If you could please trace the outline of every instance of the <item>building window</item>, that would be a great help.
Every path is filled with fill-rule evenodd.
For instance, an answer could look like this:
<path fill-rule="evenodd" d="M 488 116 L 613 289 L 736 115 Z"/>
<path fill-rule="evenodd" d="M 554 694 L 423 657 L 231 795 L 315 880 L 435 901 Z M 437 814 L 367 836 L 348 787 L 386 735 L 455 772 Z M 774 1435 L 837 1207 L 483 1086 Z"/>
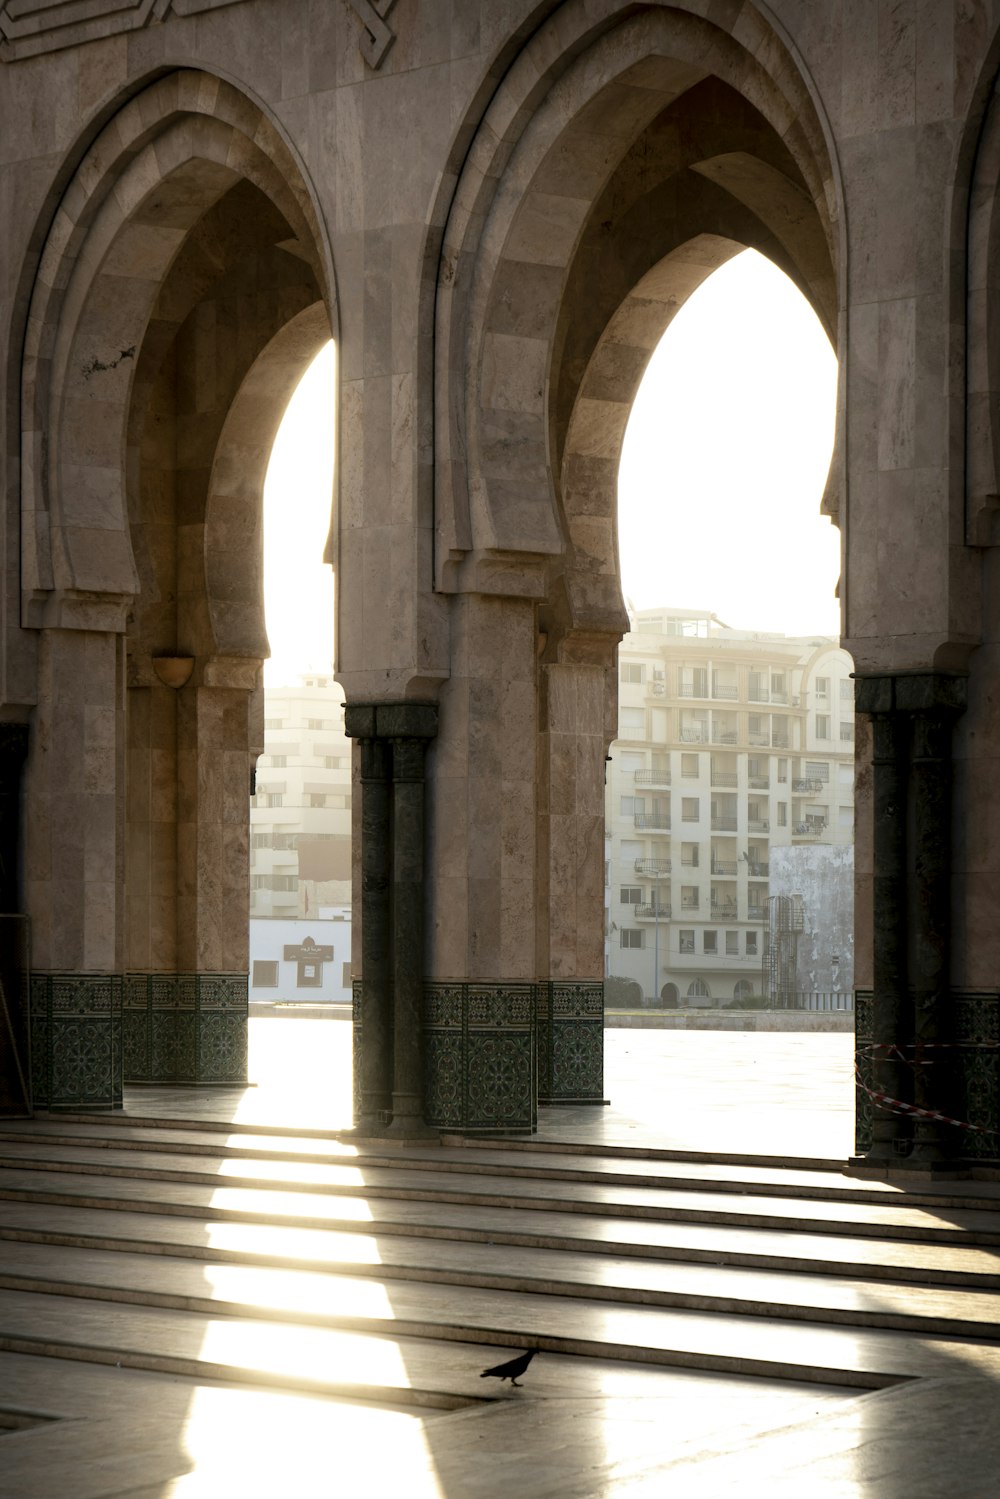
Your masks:
<path fill-rule="evenodd" d="M 640 949 L 644 947 L 644 939 L 645 933 L 640 929 L 622 927 L 620 931 L 620 948 L 625 949 Z"/>
<path fill-rule="evenodd" d="M 846 678 L 840 680 L 839 687 L 839 693 L 841 701 L 852 701 L 854 696 L 853 683 L 851 679 Z"/>
<path fill-rule="evenodd" d="M 713 930 L 705 930 L 703 933 L 703 952 L 707 955 L 714 955 L 718 952 L 717 935 L 717 931 Z"/>
<path fill-rule="evenodd" d="M 788 817 L 787 819 L 788 808 L 786 803 L 778 803 L 776 808 L 777 816 L 777 826 L 782 827 L 787 826 Z"/>
<path fill-rule="evenodd" d="M 692 778 L 697 778 L 699 774 L 699 755 L 692 753 L 682 753 L 681 758 L 681 773 L 683 777 Z"/>
<path fill-rule="evenodd" d="M 777 760 L 777 776 L 776 778 L 778 783 L 786 783 L 788 778 L 788 762 L 787 758 L 779 757 Z"/>
<path fill-rule="evenodd" d="M 830 776 L 830 771 L 829 762 L 808 761 L 808 759 L 805 763 L 805 776 L 807 779 L 818 780 L 824 783 L 828 783 Z"/>
<path fill-rule="evenodd" d="M 727 955 L 739 955 L 739 931 L 727 931 L 725 935 L 725 949 Z"/>
<path fill-rule="evenodd" d="M 699 905 L 699 888 L 696 886 L 681 886 L 681 905 L 683 909 L 698 909 Z"/>
<path fill-rule="evenodd" d="M 306 804 L 312 808 L 322 808 L 328 806 L 328 800 L 326 794 L 322 793 L 307 793 Z"/>
<path fill-rule="evenodd" d="M 854 811 L 853 807 L 847 806 L 840 806 L 838 809 L 839 826 L 846 829 L 854 827 Z"/>
<path fill-rule="evenodd" d="M 686 953 L 693 954 L 695 951 L 695 933 L 693 929 L 681 929 L 679 933 L 679 950 L 682 954 Z"/>
<path fill-rule="evenodd" d="M 620 681 L 625 684 L 632 683 L 642 683 L 645 678 L 645 665 L 637 662 L 620 662 Z"/>
<path fill-rule="evenodd" d="M 640 707 L 630 707 L 624 706 L 619 708 L 619 734 L 621 738 L 630 739 L 645 738 L 645 710 Z"/>
<path fill-rule="evenodd" d="M 623 905 L 636 905 L 641 903 L 642 899 L 642 892 L 641 887 L 635 887 L 627 886 L 620 888 L 619 903 Z"/>
<path fill-rule="evenodd" d="M 817 713 L 815 716 L 815 730 L 817 738 L 825 740 L 830 738 L 830 716 L 827 714 L 821 714 Z"/>
<path fill-rule="evenodd" d="M 784 673 L 771 673 L 771 691 L 775 694 L 784 694 L 786 689 L 786 681 Z"/>
<path fill-rule="evenodd" d="M 758 951 L 757 934 L 755 931 L 746 931 L 746 952 L 747 956 L 756 956 Z"/>
<path fill-rule="evenodd" d="M 681 860 L 682 866 L 696 868 L 699 866 L 699 845 L 696 843 L 681 843 Z"/>
<path fill-rule="evenodd" d="M 830 681 L 829 677 L 824 676 L 815 678 L 815 689 L 817 697 L 827 698 L 829 695 L 829 689 Z"/>
<path fill-rule="evenodd" d="M 352 984 L 351 962 L 344 962 L 342 966 L 342 987 L 346 988 L 350 988 Z"/>
<path fill-rule="evenodd" d="M 698 822 L 700 814 L 699 809 L 699 798 L 695 797 L 682 797 L 682 821 L 687 822 Z"/>
<path fill-rule="evenodd" d="M 254 987 L 263 988 L 272 988 L 278 986 L 278 962 L 270 960 L 255 960 L 253 964 L 252 982 Z"/>
<path fill-rule="evenodd" d="M 284 720 L 280 718 L 265 718 L 264 723 L 265 730 L 272 730 L 281 729 L 284 725 Z"/>
<path fill-rule="evenodd" d="M 629 796 L 620 797 L 620 815 L 624 817 L 632 817 L 645 811 L 645 801 L 644 797 Z"/>
<path fill-rule="evenodd" d="M 703 979 L 699 978 L 692 981 L 689 985 L 687 991 L 688 998 L 711 998 L 711 992 L 707 982 Z"/>
<path fill-rule="evenodd" d="M 271 833 L 253 833 L 251 841 L 251 845 L 252 849 L 268 848 L 272 847 Z"/>
<path fill-rule="evenodd" d="M 297 970 L 297 988 L 303 988 L 322 987 L 322 961 L 307 959 L 303 959 L 298 961 Z"/>
<path fill-rule="evenodd" d="M 270 766 L 280 768 L 287 766 L 287 755 L 268 755 L 267 759 Z"/>
<path fill-rule="evenodd" d="M 265 793 L 260 800 L 263 806 L 268 808 L 283 807 L 283 793 Z"/>
<path fill-rule="evenodd" d="M 854 724 L 853 720 L 843 720 L 840 724 L 839 729 L 841 741 L 848 743 L 853 743 L 854 739 Z"/>
<path fill-rule="evenodd" d="M 749 980 L 741 979 L 734 986 L 734 999 L 738 1001 L 750 998 L 753 993 L 753 987 Z"/>

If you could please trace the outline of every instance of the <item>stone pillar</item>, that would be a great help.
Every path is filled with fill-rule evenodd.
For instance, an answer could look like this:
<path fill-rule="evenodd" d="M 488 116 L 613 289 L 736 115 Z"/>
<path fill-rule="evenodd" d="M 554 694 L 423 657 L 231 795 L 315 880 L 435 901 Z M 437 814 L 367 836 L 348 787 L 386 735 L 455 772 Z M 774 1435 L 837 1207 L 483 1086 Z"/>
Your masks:
<path fill-rule="evenodd" d="M 123 890 L 124 670 L 122 637 L 111 632 L 49 628 L 40 633 L 38 698 L 25 780 L 25 902 L 32 926 L 30 1005 L 33 1098 L 36 1108 L 120 1108 L 122 1096 L 122 971 L 124 948 Z"/>
<path fill-rule="evenodd" d="M 951 742 L 953 721 L 960 709 L 946 700 L 917 708 L 913 715 L 912 776 L 914 859 L 914 923 L 912 965 L 914 980 L 914 1104 L 919 1108 L 956 1117 L 952 1085 L 954 1029 L 950 987 L 951 929 L 950 916 Z M 914 1116 L 912 1156 L 915 1161 L 940 1161 L 961 1151 L 954 1126 Z"/>
<path fill-rule="evenodd" d="M 955 1116 L 951 1084 L 954 1001 L 950 987 L 951 859 L 951 740 L 953 723 L 965 707 L 965 678 L 939 673 L 910 673 L 857 679 L 857 708 L 871 716 L 873 732 L 873 983 L 871 1034 L 858 1037 L 858 1071 L 876 1091 L 905 1106 L 896 1110 L 873 1103 L 871 1140 L 858 1142 L 865 1160 L 923 1167 L 945 1166 L 960 1147 L 954 1127 L 905 1108 Z"/>
<path fill-rule="evenodd" d="M 393 1029 L 392 1134 L 409 1136 L 431 1132 L 424 1126 L 423 1001 L 424 967 L 424 872 L 425 852 L 424 813 L 424 764 L 427 741 L 436 733 L 437 709 L 424 704 L 400 704 L 378 709 L 378 721 L 390 734 L 392 770 L 392 996 Z"/>
<path fill-rule="evenodd" d="M 910 1102 L 911 1074 L 896 1046 L 908 1032 L 907 935 L 905 852 L 906 808 L 906 756 L 905 727 L 894 712 L 872 712 L 873 752 L 874 853 L 873 912 L 874 1049 L 871 1074 L 877 1091 L 895 1099 Z M 910 1132 L 910 1118 L 875 1106 L 871 1155 L 890 1158 L 905 1151 Z"/>
<path fill-rule="evenodd" d="M 424 1122 L 425 1077 L 423 1044 L 425 831 L 425 751 L 437 728 L 437 708 L 435 704 L 405 703 L 345 706 L 345 726 L 348 736 L 360 740 L 362 800 L 361 821 L 361 948 L 360 1013 L 356 1013 L 356 1119 L 359 1133 L 416 1136 L 429 1132 Z"/>

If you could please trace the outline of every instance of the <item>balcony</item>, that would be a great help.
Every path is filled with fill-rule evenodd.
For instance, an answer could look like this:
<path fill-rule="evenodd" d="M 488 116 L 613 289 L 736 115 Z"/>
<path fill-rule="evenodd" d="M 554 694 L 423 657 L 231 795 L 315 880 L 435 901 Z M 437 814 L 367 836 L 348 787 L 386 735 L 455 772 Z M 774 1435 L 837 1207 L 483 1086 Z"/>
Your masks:
<path fill-rule="evenodd" d="M 747 741 L 751 746 L 758 747 L 768 747 L 770 743 L 770 736 L 766 731 L 754 730 L 749 730 L 747 736 Z"/>
<path fill-rule="evenodd" d="M 669 787 L 671 783 L 671 773 L 668 769 L 638 770 L 634 772 L 634 781 L 636 785 Z"/>
<path fill-rule="evenodd" d="M 636 916 L 641 919 L 667 919 L 671 918 L 672 906 L 668 903 L 643 903 L 634 907 Z"/>
<path fill-rule="evenodd" d="M 715 876 L 729 877 L 731 878 L 736 876 L 738 868 L 737 862 L 724 861 L 713 859 L 711 863 L 711 874 Z"/>
<path fill-rule="evenodd" d="M 712 731 L 711 742 L 715 744 L 736 745 L 737 741 L 737 734 L 736 730 L 713 725 Z"/>
<path fill-rule="evenodd" d="M 770 829 L 769 821 L 765 819 L 760 819 L 750 818 L 748 821 L 748 831 L 751 833 L 768 833 Z"/>
<path fill-rule="evenodd" d="M 827 826 L 827 821 L 819 819 L 810 819 L 793 824 L 793 837 L 800 837 L 819 838 Z"/>
<path fill-rule="evenodd" d="M 770 694 L 771 702 L 780 705 L 787 705 L 789 701 L 787 691 L 781 691 L 772 688 Z"/>
<path fill-rule="evenodd" d="M 738 699 L 738 688 L 736 685 L 720 684 L 713 683 L 712 696 L 714 699 L 734 701 Z"/>
<path fill-rule="evenodd" d="M 711 771 L 710 781 L 712 786 L 721 786 L 736 787 L 738 784 L 738 776 L 736 771 L 726 770 L 717 770 L 713 767 Z"/>
<path fill-rule="evenodd" d="M 751 921 L 764 921 L 766 918 L 766 906 L 758 904 L 750 903 L 747 910 L 747 919 Z"/>
<path fill-rule="evenodd" d="M 724 920 L 737 920 L 738 909 L 736 900 L 713 900 L 711 904 L 711 914 L 712 918 Z"/>
<path fill-rule="evenodd" d="M 686 896 L 682 898 L 681 906 L 682 910 L 689 911 L 694 911 L 700 909 L 700 902 L 697 893 L 694 897 Z"/>
<path fill-rule="evenodd" d="M 748 876 L 753 879 L 761 878 L 766 879 L 769 877 L 769 863 L 750 862 L 748 866 Z"/>
<path fill-rule="evenodd" d="M 669 813 L 653 812 L 638 812 L 633 815 L 634 829 L 661 832 L 669 832 L 671 828 L 671 818 Z"/>
<path fill-rule="evenodd" d="M 686 727 L 682 726 L 679 730 L 679 738 L 681 743 L 704 744 L 709 743 L 709 732 L 706 724 Z"/>
<path fill-rule="evenodd" d="M 635 872 L 640 875 L 646 875 L 654 878 L 670 874 L 673 862 L 668 858 L 637 858 L 634 864 Z"/>
<path fill-rule="evenodd" d="M 772 737 L 771 743 L 772 747 L 786 750 L 790 748 L 790 740 L 787 733 L 775 733 Z"/>
<path fill-rule="evenodd" d="M 770 790 L 770 780 L 769 776 L 763 775 L 752 775 L 748 777 L 748 785 L 750 789 L 759 790 Z"/>
<path fill-rule="evenodd" d="M 735 814 L 731 815 L 713 815 L 711 818 L 711 830 L 721 832 L 737 832 L 737 818 Z"/>
<path fill-rule="evenodd" d="M 708 695 L 707 682 L 694 684 L 681 681 L 678 686 L 678 696 L 682 698 L 695 699 L 707 699 Z"/>
<path fill-rule="evenodd" d="M 817 779 L 794 778 L 792 782 L 792 787 L 793 793 L 805 794 L 810 795 L 817 794 L 823 789 L 823 782 Z"/>

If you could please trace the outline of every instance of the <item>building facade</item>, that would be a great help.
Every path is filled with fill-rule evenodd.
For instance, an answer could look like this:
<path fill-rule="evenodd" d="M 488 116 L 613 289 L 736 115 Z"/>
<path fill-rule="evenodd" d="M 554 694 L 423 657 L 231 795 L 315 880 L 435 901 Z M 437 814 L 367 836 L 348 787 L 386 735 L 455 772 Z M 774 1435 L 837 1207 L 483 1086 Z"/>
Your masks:
<path fill-rule="evenodd" d="M 647 1001 L 676 1006 L 721 1006 L 766 993 L 771 858 L 773 849 L 854 844 L 854 701 L 851 657 L 831 639 L 802 639 L 728 629 L 711 613 L 664 609 L 638 612 L 620 646 L 618 735 L 607 767 L 606 811 L 609 840 L 608 975 L 637 981 Z"/>
<path fill-rule="evenodd" d="M 250 801 L 250 919 L 271 917 L 315 919 L 321 905 L 351 905 L 351 745 L 344 733 L 343 694 L 332 677 L 313 673 L 302 678 L 299 685 L 265 689 L 264 749 L 257 762 L 253 794 Z"/>

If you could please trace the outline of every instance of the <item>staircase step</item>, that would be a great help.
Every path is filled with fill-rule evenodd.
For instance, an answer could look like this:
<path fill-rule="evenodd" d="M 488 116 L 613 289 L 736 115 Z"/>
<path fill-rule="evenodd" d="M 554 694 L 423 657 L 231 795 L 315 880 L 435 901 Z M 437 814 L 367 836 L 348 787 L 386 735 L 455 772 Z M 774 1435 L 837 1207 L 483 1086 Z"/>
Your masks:
<path fill-rule="evenodd" d="M 59 1265 L 73 1260 L 64 1250 L 82 1253 L 114 1275 L 114 1256 L 169 1256 L 181 1261 L 316 1273 L 394 1284 L 408 1282 L 675 1309 L 705 1311 L 844 1326 L 887 1329 L 956 1337 L 991 1338 L 1000 1322 L 1000 1295 L 844 1279 L 828 1266 L 816 1265 L 814 1274 L 785 1274 L 730 1267 L 685 1265 L 552 1250 L 509 1248 L 500 1257 L 491 1246 L 436 1241 L 433 1266 L 426 1264 L 426 1241 L 418 1239 L 375 1240 L 363 1235 L 337 1236 L 249 1224 L 229 1225 L 221 1233 L 167 1218 L 139 1220 L 146 1238 L 57 1231 L 51 1228 L 20 1229 L 5 1227 L 0 1237 L 0 1274 L 54 1273 Z"/>
<path fill-rule="evenodd" d="M 544 1191 L 534 1190 L 519 1179 L 490 1179 L 489 1190 L 473 1173 L 462 1175 L 301 1161 L 253 1161 L 237 1155 L 216 1157 L 216 1170 L 197 1170 L 185 1157 L 103 1151 L 88 1156 L 87 1150 L 10 1146 L 0 1157 L 1 1180 L 9 1187 L 22 1186 L 32 1173 L 180 1183 L 210 1187 L 228 1187 L 273 1193 L 335 1192 L 340 1199 L 363 1198 L 367 1201 L 417 1201 L 538 1211 L 608 1215 L 620 1220 L 644 1218 L 675 1222 L 725 1222 L 731 1225 L 852 1234 L 935 1243 L 960 1242 L 982 1246 L 1000 1246 L 1000 1219 L 995 1212 L 951 1206 L 911 1207 L 896 1202 L 880 1204 L 775 1198 L 746 1193 L 737 1198 L 698 1190 L 670 1191 L 655 1187 L 624 1187 L 565 1181 L 548 1182 Z"/>
<path fill-rule="evenodd" d="M 576 1156 L 518 1148 L 499 1149 L 437 1146 L 359 1146 L 334 1139 L 323 1140 L 234 1129 L 227 1134 L 224 1153 L 218 1135 L 193 1128 L 169 1131 L 102 1121 L 74 1127 L 71 1133 L 58 1122 L 0 1123 L 0 1143 L 67 1149 L 75 1152 L 113 1150 L 214 1158 L 226 1153 L 254 1161 L 296 1161 L 355 1166 L 362 1169 L 403 1167 L 414 1172 L 455 1173 L 543 1180 L 725 1192 L 826 1199 L 877 1204 L 942 1207 L 946 1205 L 1000 1213 L 1000 1183 L 952 1182 L 901 1186 L 897 1183 L 864 1181 L 837 1170 L 808 1170 L 797 1166 L 737 1165 L 698 1158 L 677 1158 L 666 1167 L 647 1160 L 600 1155 Z"/>
<path fill-rule="evenodd" d="M 849 1338 L 838 1332 L 776 1321 L 769 1323 L 766 1339 L 747 1320 L 709 1314 L 657 1313 L 579 1302 L 572 1306 L 528 1297 L 480 1293 L 456 1306 L 455 1296 L 394 1299 L 384 1305 L 355 1301 L 366 1310 L 352 1313 L 329 1308 L 261 1304 L 260 1282 L 241 1300 L 235 1279 L 205 1286 L 203 1295 L 76 1280 L 50 1281 L 28 1276 L 0 1287 L 0 1350 L 25 1352 L 16 1339 L 39 1336 L 39 1327 L 51 1327 L 51 1341 L 111 1352 L 141 1348 L 156 1356 L 218 1359 L 217 1350 L 232 1351 L 259 1370 L 310 1381 L 342 1362 L 344 1338 L 473 1343 L 478 1347 L 535 1348 L 585 1358 L 782 1379 L 862 1390 L 879 1388 L 949 1367 L 950 1343 L 885 1332 L 853 1333 Z M 399 1381 L 383 1384 L 381 1371 L 377 1381 L 393 1402 L 399 1399 Z M 154 1318 L 181 1318 L 158 1329 Z M 372 1398 L 354 1387 L 350 1398 Z M 371 1390 L 375 1378 L 362 1381 Z"/>
<path fill-rule="evenodd" d="M 453 1241 L 693 1263 L 725 1264 L 786 1271 L 815 1271 L 817 1262 L 835 1265 L 839 1275 L 991 1290 L 1000 1282 L 1000 1252 L 961 1244 L 940 1245 L 771 1230 L 750 1230 L 733 1225 L 652 1222 L 505 1210 L 487 1214 L 482 1208 L 420 1203 L 362 1204 L 319 1196 L 245 1192 L 223 1187 L 212 1191 L 177 1184 L 131 1181 L 103 1183 L 99 1192 L 85 1179 L 44 1177 L 45 1189 L 32 1179 L 24 1186 L 0 1188 L 0 1200 L 5 1200 L 4 1225 L 11 1226 L 37 1210 L 95 1211 L 126 1215 L 133 1223 L 148 1215 L 232 1225 L 266 1223 L 272 1227 L 352 1235 L 376 1234 L 382 1238 L 415 1237 L 436 1242 Z"/>

